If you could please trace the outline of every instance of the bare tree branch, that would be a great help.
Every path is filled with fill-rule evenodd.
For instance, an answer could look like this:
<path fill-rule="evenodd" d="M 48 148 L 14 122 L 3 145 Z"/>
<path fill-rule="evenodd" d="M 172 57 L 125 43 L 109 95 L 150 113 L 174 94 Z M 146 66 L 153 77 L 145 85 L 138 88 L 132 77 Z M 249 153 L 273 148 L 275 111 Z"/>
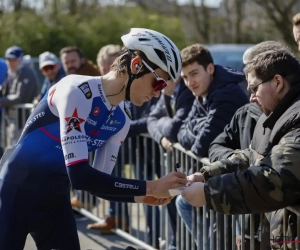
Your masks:
<path fill-rule="evenodd" d="M 77 0 L 68 0 L 68 9 L 70 14 L 73 15 L 77 14 L 78 7 L 78 3 Z"/>
<path fill-rule="evenodd" d="M 204 4 L 203 0 L 201 2 L 200 11 L 197 10 L 200 9 L 196 6 L 195 1 L 196 0 L 191 0 L 189 1 L 190 5 L 190 8 L 192 13 L 192 17 L 193 23 L 194 24 L 197 31 L 201 36 L 204 42 L 209 42 L 210 40 L 210 11 Z"/>
<path fill-rule="evenodd" d="M 17 12 L 21 10 L 22 8 L 22 4 L 23 0 L 14 0 L 12 1 L 13 3 L 13 7 L 15 12 Z"/>
<path fill-rule="evenodd" d="M 292 34 L 291 20 L 291 16 L 292 10 L 295 5 L 297 2 L 297 0 L 285 0 L 285 4 L 280 0 L 263 0 L 265 1 L 258 0 L 254 0 L 255 3 L 259 6 L 263 8 L 266 12 L 271 21 L 273 22 L 277 29 L 281 32 L 282 36 L 286 43 L 293 47 L 294 45 L 294 40 Z"/>
<path fill-rule="evenodd" d="M 236 11 L 235 9 L 236 13 L 235 28 L 235 42 L 237 43 L 241 43 L 242 41 L 243 34 L 241 27 L 242 22 L 244 17 L 244 11 L 245 1 L 243 0 L 237 0 L 235 1 Z"/>

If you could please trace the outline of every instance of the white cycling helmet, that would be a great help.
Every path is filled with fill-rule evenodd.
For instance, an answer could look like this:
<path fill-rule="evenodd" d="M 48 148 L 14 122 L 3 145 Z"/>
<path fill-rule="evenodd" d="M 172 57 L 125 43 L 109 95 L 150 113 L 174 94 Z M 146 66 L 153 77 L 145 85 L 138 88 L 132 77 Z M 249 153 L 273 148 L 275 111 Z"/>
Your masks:
<path fill-rule="evenodd" d="M 180 52 L 176 46 L 169 38 L 162 34 L 156 31 L 148 29 L 140 28 L 132 28 L 128 34 L 122 36 L 121 38 L 125 46 L 130 50 L 138 50 L 144 53 L 149 61 L 150 61 L 169 74 L 170 78 L 175 82 L 180 76 L 182 67 L 182 63 L 181 59 Z"/>

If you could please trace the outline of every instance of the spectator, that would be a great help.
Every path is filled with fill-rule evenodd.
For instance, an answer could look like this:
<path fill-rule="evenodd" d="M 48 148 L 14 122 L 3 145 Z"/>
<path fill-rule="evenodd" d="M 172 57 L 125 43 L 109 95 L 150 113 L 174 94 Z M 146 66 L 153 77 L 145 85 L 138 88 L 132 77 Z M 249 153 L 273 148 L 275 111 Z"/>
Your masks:
<path fill-rule="evenodd" d="M 193 105 L 194 97 L 192 93 L 185 85 L 182 79 L 180 79 L 176 82 L 168 82 L 168 86 L 163 90 L 159 100 L 154 109 L 150 114 L 147 120 L 147 128 L 150 135 L 157 143 L 163 146 L 166 151 L 173 151 L 173 143 L 177 142 L 177 135 L 181 125 L 186 117 L 187 117 L 192 106 Z M 176 221 L 177 213 L 175 203 L 175 199 L 173 199 L 172 202 L 167 205 L 167 208 L 170 220 L 172 232 L 171 235 L 171 243 L 168 249 L 176 249 Z"/>
<path fill-rule="evenodd" d="M 42 98 L 43 98 L 46 93 L 50 88 L 50 87 L 56 83 L 66 75 L 61 64 L 58 59 L 53 53 L 46 51 L 39 55 L 39 67 L 42 73 L 45 77 L 40 94 L 35 98 L 33 102 L 33 103 L 35 107 Z"/>
<path fill-rule="evenodd" d="M 0 84 L 1 86 L 4 82 L 6 78 L 7 74 L 8 67 L 7 66 L 5 62 L 6 61 L 1 58 L 0 59 Z"/>
<path fill-rule="evenodd" d="M 289 50 L 275 48 L 258 55 L 246 66 L 244 70 L 247 76 L 248 84 L 248 89 L 251 93 L 252 100 L 259 103 L 263 114 L 258 121 L 253 136 L 250 147 L 245 150 L 237 150 L 229 158 L 214 162 L 211 166 L 202 168 L 201 172 L 206 183 L 196 182 L 182 192 L 182 196 L 194 206 L 202 206 L 206 204 L 210 208 L 220 213 L 231 214 L 239 214 L 267 212 L 266 218 L 271 225 L 271 230 L 263 223 L 260 228 L 262 233 L 271 232 L 266 238 L 275 240 L 271 244 L 277 249 L 281 248 L 276 242 L 280 237 L 286 228 L 282 229 L 279 209 L 299 203 L 299 196 L 298 187 L 300 183 L 298 166 L 300 162 L 298 155 L 300 146 L 299 136 L 300 132 L 299 128 L 300 124 L 298 108 L 300 100 L 300 86 L 299 82 L 300 72 L 299 62 Z M 293 241 L 295 231 L 291 229 Z M 279 211 L 267 213 L 275 210 Z"/>
<path fill-rule="evenodd" d="M 2 84 L 3 84 L 6 78 L 7 74 L 7 70 L 8 70 L 5 60 L 4 61 L 1 57 L 0 59 L 0 88 L 2 88 Z M 3 153 L 4 152 L 2 147 L 0 147 L 0 157 L 2 157 Z M 0 107 L 0 122 L 2 119 L 2 110 Z M 1 135 L 2 136 L 3 136 L 2 132 Z"/>
<path fill-rule="evenodd" d="M 22 60 L 24 53 L 21 48 L 16 46 L 12 46 L 7 49 L 5 53 L 6 62 L 8 67 L 8 75 L 3 86 L 0 99 L 0 107 L 8 107 L 12 106 L 16 104 L 33 102 L 32 101 L 36 93 L 37 87 L 37 81 L 33 69 L 24 64 Z"/>
<path fill-rule="evenodd" d="M 110 69 L 110 67 L 114 61 L 118 54 L 121 50 L 121 46 L 120 45 L 108 44 L 100 49 L 97 56 L 97 64 L 101 75 L 105 75 Z"/>
<path fill-rule="evenodd" d="M 192 92 L 186 87 L 181 78 L 176 83 L 172 82 L 168 82 L 168 86 L 163 90 L 159 100 L 154 109 L 150 114 L 148 118 L 147 124 L 147 128 L 149 133 L 154 140 L 159 144 L 163 146 L 167 151 L 172 151 L 172 143 L 177 142 L 177 135 L 180 128 L 183 122 L 188 115 L 193 103 L 194 99 Z"/>
<path fill-rule="evenodd" d="M 298 13 L 293 17 L 292 21 L 293 27 L 293 33 L 295 41 L 296 42 L 298 46 L 298 50 L 300 51 L 300 13 Z"/>
<path fill-rule="evenodd" d="M 74 46 L 70 46 L 64 48 L 60 50 L 60 56 L 63 66 L 64 69 L 67 75 L 72 74 L 84 75 L 95 76 L 99 76 L 100 74 L 99 70 L 98 70 L 96 65 L 95 65 L 89 60 L 85 58 L 83 53 L 78 47 Z"/>
<path fill-rule="evenodd" d="M 23 58 L 24 53 L 21 47 L 16 46 L 12 46 L 7 49 L 5 53 L 6 62 L 8 67 L 8 73 L 3 85 L 2 86 L 0 101 L 0 107 L 7 109 L 7 121 L 8 121 L 6 134 L 7 138 L 7 146 L 11 145 L 16 143 L 21 133 L 22 129 L 22 125 L 26 121 L 21 121 L 22 118 L 17 109 L 12 106 L 18 104 L 27 103 L 31 103 L 36 95 L 37 89 L 37 82 L 36 75 L 33 69 L 29 66 L 24 63 Z M 19 119 L 19 127 L 16 127 L 17 122 L 15 121 Z"/>
<path fill-rule="evenodd" d="M 245 79 L 244 73 L 227 68 L 218 65 L 214 65 L 212 57 L 207 48 L 200 44 L 194 44 L 182 50 L 182 76 L 186 84 L 196 97 L 192 109 L 180 129 L 178 135 L 178 141 L 185 149 L 190 150 L 196 155 L 200 157 L 207 157 L 210 143 L 221 133 L 224 128 L 230 121 L 237 109 L 248 102 L 246 95 L 240 87 L 238 83 Z"/>
<path fill-rule="evenodd" d="M 209 158 L 211 162 L 214 162 L 222 159 L 226 159 L 232 155 L 236 149 L 245 149 L 249 147 L 253 134 L 256 124 L 262 112 L 257 104 L 253 102 L 251 97 L 250 101 L 251 103 L 244 106 L 237 110 L 230 123 L 225 128 L 223 132 L 214 140 L 210 146 L 209 153 Z M 245 219 L 245 229 L 244 233 L 245 235 L 245 250 L 250 249 L 250 221 L 251 219 L 250 214 L 246 214 Z M 238 250 L 240 250 L 242 237 L 241 236 L 242 232 L 241 227 L 242 216 L 237 220 L 236 227 L 236 235 Z M 255 234 L 257 234 L 260 221 L 260 214 L 255 214 L 254 220 Z M 259 242 L 255 238 L 255 249 L 259 250 L 260 248 Z"/>
<path fill-rule="evenodd" d="M 32 68 L 33 69 L 34 69 L 34 65 L 32 61 L 31 55 L 27 55 L 29 54 L 23 56 L 23 62 L 24 66 L 28 66 Z"/>

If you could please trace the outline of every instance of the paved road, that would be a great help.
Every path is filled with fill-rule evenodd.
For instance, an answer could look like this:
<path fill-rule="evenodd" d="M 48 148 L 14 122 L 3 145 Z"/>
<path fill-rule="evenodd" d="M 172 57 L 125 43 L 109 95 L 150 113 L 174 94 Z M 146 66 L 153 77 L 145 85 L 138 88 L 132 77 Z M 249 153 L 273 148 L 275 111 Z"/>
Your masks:
<path fill-rule="evenodd" d="M 94 223 L 90 220 L 85 220 L 87 221 L 83 221 L 77 222 L 77 225 L 79 237 L 81 248 L 81 250 L 103 250 L 107 249 L 112 250 L 123 250 L 128 246 L 132 246 L 140 250 L 142 249 L 121 237 L 117 235 L 102 236 L 101 234 L 95 231 L 88 230 L 86 229 L 86 225 L 90 223 Z M 37 249 L 33 240 L 30 235 L 28 236 L 26 244 L 24 250 L 35 250 Z"/>

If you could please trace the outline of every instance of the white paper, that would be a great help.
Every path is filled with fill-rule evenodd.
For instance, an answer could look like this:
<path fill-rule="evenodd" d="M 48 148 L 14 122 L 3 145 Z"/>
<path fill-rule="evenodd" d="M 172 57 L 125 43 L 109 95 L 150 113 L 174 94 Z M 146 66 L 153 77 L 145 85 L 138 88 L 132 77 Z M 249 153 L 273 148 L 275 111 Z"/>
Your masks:
<path fill-rule="evenodd" d="M 181 188 L 171 189 L 168 190 L 170 194 L 170 196 L 175 196 L 180 195 L 185 188 L 186 187 L 179 187 Z"/>

